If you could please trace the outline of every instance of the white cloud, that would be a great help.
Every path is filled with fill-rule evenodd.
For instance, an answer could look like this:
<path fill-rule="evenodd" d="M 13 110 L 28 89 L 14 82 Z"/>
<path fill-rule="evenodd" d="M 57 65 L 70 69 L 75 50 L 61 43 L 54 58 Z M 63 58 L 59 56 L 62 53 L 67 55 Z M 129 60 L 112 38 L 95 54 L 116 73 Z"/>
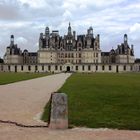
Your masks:
<path fill-rule="evenodd" d="M 130 33 L 136 32 L 139 31 L 140 33 L 140 23 L 135 23 L 130 29 Z"/>
<path fill-rule="evenodd" d="M 76 0 L 78 1 L 74 0 L 65 0 L 64 3 L 71 3 L 77 6 L 82 5 L 92 6 L 101 7 L 113 5 L 118 4 L 127 0 Z"/>
<path fill-rule="evenodd" d="M 136 55 L 140 57 L 139 41 L 140 31 L 140 0 L 136 0 L 132 1 L 128 0 L 11 0 L 0 0 L 0 26 L 1 30 L 0 35 L 0 43 L 1 47 L 0 56 L 4 54 L 6 46 L 9 45 L 9 38 L 11 34 L 15 34 L 16 42 L 23 48 L 28 49 L 31 51 L 35 51 L 38 49 L 37 45 L 39 34 L 40 32 L 44 32 L 45 26 L 49 26 L 51 30 L 55 29 L 60 30 L 60 34 L 62 35 L 67 33 L 67 28 L 69 21 L 71 22 L 73 29 L 77 31 L 77 34 L 81 34 L 86 33 L 86 29 L 90 26 L 93 26 L 94 30 L 94 34 L 101 34 L 101 49 L 108 51 L 113 47 L 115 47 L 122 42 L 124 33 L 128 33 L 130 40 L 134 44 L 137 51 Z"/>
<path fill-rule="evenodd" d="M 129 30 L 130 40 L 133 45 L 134 43 L 135 53 L 136 57 L 140 57 L 140 23 L 136 23 L 132 25 Z"/>
<path fill-rule="evenodd" d="M 17 37 L 15 41 L 19 44 L 26 44 L 26 46 L 28 42 L 27 39 L 26 39 L 23 37 L 18 37 L 18 39 Z"/>

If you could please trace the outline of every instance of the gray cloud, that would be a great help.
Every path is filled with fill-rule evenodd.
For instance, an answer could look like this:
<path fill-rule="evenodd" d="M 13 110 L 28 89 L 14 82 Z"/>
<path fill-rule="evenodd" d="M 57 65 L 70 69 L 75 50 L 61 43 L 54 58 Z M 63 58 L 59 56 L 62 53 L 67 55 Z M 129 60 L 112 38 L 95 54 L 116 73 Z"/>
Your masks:
<path fill-rule="evenodd" d="M 3 20 L 8 20 L 17 19 L 19 17 L 19 13 L 17 12 L 21 9 L 20 8 L 17 2 L 17 1 L 13 0 L 14 1 L 1 1 L 0 6 L 0 19 Z"/>
<path fill-rule="evenodd" d="M 0 45 L 1 47 L 0 56 L 4 56 L 6 46 L 9 45 L 9 38 L 11 34 L 14 34 L 16 39 L 15 40 L 22 49 L 28 49 L 31 51 L 35 51 L 38 49 L 37 45 L 40 32 L 44 32 L 45 26 L 49 26 L 51 30 L 56 29 L 60 30 L 60 34 L 64 35 L 67 31 L 68 22 L 71 21 L 73 29 L 77 31 L 78 34 L 86 33 L 86 29 L 90 26 L 93 26 L 95 35 L 96 34 L 100 33 L 101 37 L 101 49 L 105 51 L 109 51 L 113 46 L 114 48 L 123 41 L 123 34 L 127 33 L 129 36 L 129 42 L 135 44 L 135 53 L 137 57 L 139 57 L 140 51 L 139 47 L 140 41 L 139 42 L 140 30 L 140 0 L 136 0 L 132 1 L 126 0 L 82 0 L 75 1 L 75 0 L 17 0 L 0 0 L 0 26 L 1 30 L 0 35 Z"/>

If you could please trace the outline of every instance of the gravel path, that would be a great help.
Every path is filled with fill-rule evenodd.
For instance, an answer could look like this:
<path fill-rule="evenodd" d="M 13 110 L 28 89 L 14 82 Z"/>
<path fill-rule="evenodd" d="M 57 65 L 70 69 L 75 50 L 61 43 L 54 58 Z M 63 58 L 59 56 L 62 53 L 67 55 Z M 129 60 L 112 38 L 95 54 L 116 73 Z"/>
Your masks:
<path fill-rule="evenodd" d="M 45 105 L 48 101 L 50 97 L 51 93 L 56 91 L 63 85 L 65 81 L 70 75 L 71 74 L 65 74 L 64 73 L 60 74 L 52 75 L 44 77 L 31 80 L 19 82 L 11 84 L 5 85 L 0 86 L 0 120 L 8 120 L 13 121 L 27 125 L 36 125 L 42 123 L 37 121 L 37 120 L 43 110 L 43 109 Z"/>
<path fill-rule="evenodd" d="M 46 125 L 46 124 L 38 120 L 41 113 L 43 110 L 43 108 L 49 99 L 51 94 L 51 93 L 56 91 L 63 85 L 65 81 L 70 75 L 71 74 L 66 74 L 62 73 L 62 74 L 51 75 L 46 77 L 20 82 L 2 86 L 0 86 L 0 120 L 4 120 L 6 121 L 8 120 L 13 121 L 24 124 L 25 125 Z M 93 129 L 81 128 L 77 128 L 66 130 L 60 130 L 58 131 L 54 130 L 50 130 L 47 128 L 23 128 L 10 124 L 6 124 L 0 123 L 0 140 L 140 140 L 140 131 L 131 131 L 103 129 Z"/>

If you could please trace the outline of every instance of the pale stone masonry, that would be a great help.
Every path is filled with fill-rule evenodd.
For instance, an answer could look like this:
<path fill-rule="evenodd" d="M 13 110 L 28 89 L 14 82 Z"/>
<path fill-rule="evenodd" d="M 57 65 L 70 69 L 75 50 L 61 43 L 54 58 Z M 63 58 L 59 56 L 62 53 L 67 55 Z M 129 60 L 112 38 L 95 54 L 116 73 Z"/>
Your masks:
<path fill-rule="evenodd" d="M 94 35 L 93 28 L 89 27 L 86 34 L 82 35 L 76 35 L 76 31 L 72 31 L 72 28 L 69 22 L 67 34 L 63 36 L 60 36 L 59 31 L 56 30 L 51 32 L 48 26 L 47 28 L 46 26 L 45 33 L 40 33 L 39 42 L 39 50 L 36 52 L 28 52 L 28 50 L 21 51 L 15 43 L 14 45 L 14 37 L 15 36 L 11 35 L 11 40 L 10 44 L 7 48 L 4 57 L 4 63 L 1 67 L 1 71 L 24 72 L 60 72 L 64 71 L 83 72 L 125 72 L 140 71 L 139 63 L 135 63 L 134 49 L 133 45 L 129 46 L 127 34 L 124 35 L 124 40 L 122 44 L 117 46 L 117 49 L 113 49 L 108 52 L 102 52 L 100 45 L 100 35 Z"/>
<path fill-rule="evenodd" d="M 52 93 L 51 98 L 51 108 L 50 117 L 49 128 L 54 129 L 68 129 L 68 104 L 67 95 L 64 93 Z"/>
<path fill-rule="evenodd" d="M 78 35 L 76 38 L 76 33 L 74 30 L 72 33 L 72 29 L 70 23 L 69 24 L 67 35 L 64 35 L 64 37 L 60 36 L 58 31 L 52 31 L 52 33 L 51 34 L 48 27 L 46 27 L 45 32 L 45 34 L 41 33 L 40 35 L 39 42 L 38 61 L 39 64 L 54 63 L 64 64 L 65 63 L 79 63 L 77 64 L 86 63 L 101 63 L 101 58 L 100 41 L 100 37 L 98 34 L 95 38 L 94 36 L 92 27 L 89 28 L 86 35 Z"/>

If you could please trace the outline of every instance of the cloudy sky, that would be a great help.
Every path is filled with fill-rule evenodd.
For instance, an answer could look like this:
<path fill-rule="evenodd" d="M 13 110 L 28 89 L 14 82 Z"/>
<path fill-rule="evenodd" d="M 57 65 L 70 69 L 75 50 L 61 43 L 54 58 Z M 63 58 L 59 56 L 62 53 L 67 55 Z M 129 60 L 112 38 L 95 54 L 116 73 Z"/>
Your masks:
<path fill-rule="evenodd" d="M 3 57 L 6 48 L 9 44 L 10 38 L 11 33 L 15 35 L 15 41 L 22 49 L 27 49 L 31 51 L 38 51 L 38 40 L 40 32 L 44 32 L 45 27 L 49 26 L 51 30 L 59 30 L 61 35 L 67 34 L 67 28 L 70 20 L 72 27 L 73 30 L 76 30 L 77 34 L 84 34 L 89 26 L 92 26 L 94 30 L 94 34 L 100 34 L 101 38 L 101 49 L 104 51 L 108 51 L 113 48 L 116 48 L 117 45 L 123 42 L 123 36 L 126 32 L 128 34 L 129 44 L 134 44 L 135 52 L 136 57 L 140 57 L 140 0 L 0 0 L 0 56 Z"/>

